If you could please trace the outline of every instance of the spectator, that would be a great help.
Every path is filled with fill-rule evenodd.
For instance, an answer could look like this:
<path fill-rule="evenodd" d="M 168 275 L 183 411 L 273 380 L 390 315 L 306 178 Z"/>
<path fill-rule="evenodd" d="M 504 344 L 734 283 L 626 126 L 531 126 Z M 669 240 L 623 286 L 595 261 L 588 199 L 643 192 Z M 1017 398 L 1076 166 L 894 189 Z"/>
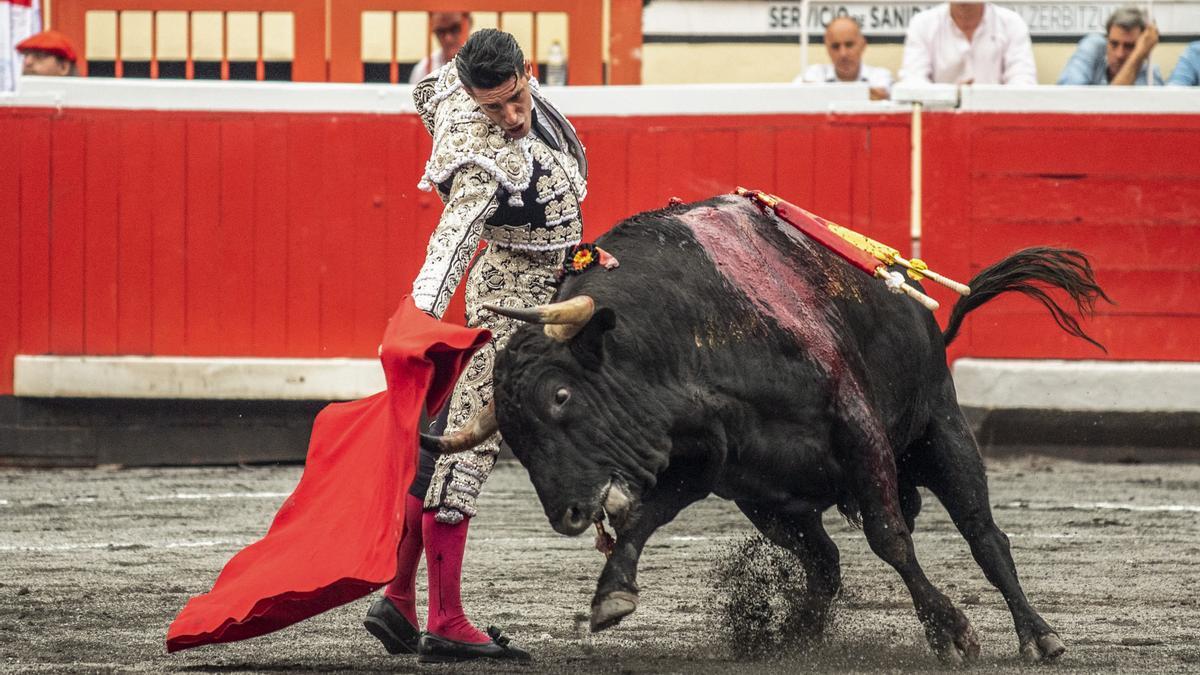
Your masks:
<path fill-rule="evenodd" d="M 921 12 L 912 18 L 906 34 L 900 81 L 966 84 L 1003 84 L 1032 85 L 1038 83 L 1028 27 L 1016 12 L 988 3 L 954 3 L 945 3 Z"/>
<path fill-rule="evenodd" d="M 22 75 L 53 76 L 73 76 L 77 74 L 76 64 L 77 53 L 71 41 L 62 33 L 52 30 L 48 30 L 33 35 L 19 43 L 15 48 L 23 57 Z"/>
<path fill-rule="evenodd" d="M 431 31 L 435 36 L 440 47 L 438 51 L 425 57 L 415 66 L 409 77 L 409 83 L 416 84 L 430 73 L 450 62 L 457 54 L 470 35 L 472 20 L 469 12 L 434 12 L 431 16 Z"/>
<path fill-rule="evenodd" d="M 1200 85 L 1200 41 L 1189 43 L 1187 48 L 1181 55 L 1167 83 L 1169 85 L 1194 86 Z"/>
<path fill-rule="evenodd" d="M 869 84 L 871 99 L 876 100 L 888 98 L 893 80 L 891 72 L 884 68 L 870 66 L 863 63 L 862 57 L 867 45 L 858 20 L 848 16 L 840 16 L 830 21 L 825 30 L 824 43 L 831 62 L 827 64 L 812 64 L 795 82 L 825 83 L 846 82 L 865 82 Z"/>
<path fill-rule="evenodd" d="M 1064 69 L 1057 83 L 1062 85 L 1147 85 L 1150 53 L 1158 41 L 1158 30 L 1141 9 L 1129 6 L 1115 10 L 1106 23 L 1106 36 L 1098 33 L 1089 34 L 1082 39 Z M 1156 85 L 1164 82 L 1156 67 L 1154 73 Z"/>

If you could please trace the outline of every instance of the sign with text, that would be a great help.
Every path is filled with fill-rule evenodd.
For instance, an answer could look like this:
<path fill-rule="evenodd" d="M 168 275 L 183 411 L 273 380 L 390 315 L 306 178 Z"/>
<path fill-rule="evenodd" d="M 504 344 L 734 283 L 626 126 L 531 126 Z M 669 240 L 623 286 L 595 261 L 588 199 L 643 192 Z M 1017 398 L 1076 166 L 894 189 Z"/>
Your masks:
<path fill-rule="evenodd" d="M 813 2 L 809 7 L 809 15 L 805 19 L 800 2 L 749 2 L 733 0 L 655 0 L 646 7 L 644 14 L 644 35 L 649 36 L 739 36 L 743 37 L 797 35 L 806 27 L 810 35 L 819 35 L 830 20 L 840 16 L 851 16 L 858 20 L 867 36 L 903 36 L 912 17 L 921 11 L 936 6 L 934 2 L 853 2 L 843 3 Z M 998 2 L 1000 6 L 1016 11 L 1026 22 L 1032 35 L 1079 37 L 1090 32 L 1102 32 L 1108 16 L 1125 2 Z M 1160 3 L 1153 6 L 1153 15 L 1163 35 L 1200 35 L 1200 3 Z"/>

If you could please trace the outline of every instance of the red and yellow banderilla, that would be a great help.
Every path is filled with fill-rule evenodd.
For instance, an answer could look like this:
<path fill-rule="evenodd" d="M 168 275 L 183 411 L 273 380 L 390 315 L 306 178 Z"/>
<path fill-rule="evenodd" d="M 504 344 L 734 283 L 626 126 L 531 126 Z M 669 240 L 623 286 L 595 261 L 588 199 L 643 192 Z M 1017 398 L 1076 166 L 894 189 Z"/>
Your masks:
<path fill-rule="evenodd" d="M 791 225 L 869 275 L 882 279 L 892 291 L 907 294 L 932 312 L 939 308 L 937 301 L 904 282 L 900 273 L 889 271 L 888 266 L 896 264 L 906 268 L 911 279 L 918 280 L 926 277 L 963 295 L 971 293 L 969 287 L 930 270 L 921 259 L 908 260 L 901 256 L 899 251 L 856 232 L 820 217 L 775 196 L 756 190 L 749 190 L 739 187 L 735 194 L 747 197 L 761 208 L 771 210 L 777 217 Z"/>
<path fill-rule="evenodd" d="M 908 260 L 901 256 L 898 250 L 859 233 L 810 213 L 802 209 L 799 209 L 856 247 L 867 252 L 877 259 L 887 265 L 897 264 L 907 269 L 910 277 L 918 281 L 925 277 L 964 296 L 970 295 L 970 287 L 930 270 L 926 263 L 920 259 Z"/>

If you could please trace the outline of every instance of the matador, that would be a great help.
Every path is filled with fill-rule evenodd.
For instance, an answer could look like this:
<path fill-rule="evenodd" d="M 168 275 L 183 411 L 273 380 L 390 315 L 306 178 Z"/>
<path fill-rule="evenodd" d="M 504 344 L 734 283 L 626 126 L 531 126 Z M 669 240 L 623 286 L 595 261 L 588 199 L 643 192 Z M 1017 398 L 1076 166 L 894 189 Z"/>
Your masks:
<path fill-rule="evenodd" d="M 419 187 L 436 191 L 445 206 L 411 293 L 418 307 L 440 319 L 465 274 L 466 325 L 490 329 L 493 341 L 475 353 L 451 396 L 446 432 L 456 431 L 491 402 L 493 361 L 519 323 L 481 308 L 484 304 L 531 307 L 550 301 L 567 250 L 582 240 L 581 204 L 585 196 L 587 166 L 584 149 L 569 121 L 542 96 L 529 64 L 511 34 L 486 28 L 473 34 L 454 60 L 416 85 L 413 95 L 417 110 L 434 143 Z M 476 500 L 493 467 L 501 444 L 498 433 L 475 448 L 455 454 L 436 456 L 422 450 L 421 467 L 407 498 L 405 531 L 398 550 L 398 575 L 370 609 L 364 623 L 391 653 L 416 652 L 421 662 L 440 662 L 487 658 L 529 660 L 528 653 L 512 645 L 498 630 L 480 631 L 465 616 L 460 597 L 460 579 L 468 525 L 476 510 Z M 426 632 L 419 632 L 415 606 L 415 576 L 423 548 L 430 582 Z M 481 241 L 487 245 L 476 257 Z"/>

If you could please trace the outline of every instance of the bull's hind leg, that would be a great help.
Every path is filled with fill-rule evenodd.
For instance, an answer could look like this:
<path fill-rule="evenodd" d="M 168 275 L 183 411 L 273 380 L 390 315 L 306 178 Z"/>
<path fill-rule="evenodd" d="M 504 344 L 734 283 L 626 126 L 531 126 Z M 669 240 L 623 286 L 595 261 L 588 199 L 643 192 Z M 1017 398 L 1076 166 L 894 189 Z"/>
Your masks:
<path fill-rule="evenodd" d="M 840 588 L 841 582 L 839 553 L 836 546 L 823 527 L 820 512 L 807 511 L 799 515 L 781 514 L 779 508 L 767 507 L 754 502 L 737 501 L 737 505 L 763 535 L 773 543 L 794 553 L 800 560 L 805 571 L 808 594 L 803 609 L 805 616 L 800 617 L 807 636 L 818 637 L 824 632 L 830 615 L 830 607 Z"/>
<path fill-rule="evenodd" d="M 914 454 L 924 459 L 921 471 L 927 485 L 939 499 L 968 543 L 975 559 L 988 579 L 1002 594 L 1013 616 L 1021 654 L 1026 659 L 1032 661 L 1055 659 L 1065 651 L 1065 646 L 1057 635 L 1031 606 L 1020 584 L 1007 537 L 994 522 L 990 507 L 985 469 L 969 426 L 956 405 L 951 405 L 952 411 L 934 413 L 930 431 Z"/>
<path fill-rule="evenodd" d="M 860 397 L 844 398 L 841 407 L 841 422 L 835 429 L 835 442 L 850 472 L 850 485 L 861 511 L 864 533 L 873 552 L 897 571 L 904 581 L 913 599 L 917 615 L 922 623 L 930 646 L 944 663 L 957 663 L 976 659 L 979 653 L 979 643 L 965 615 L 953 605 L 949 599 L 929 581 L 917 560 L 909 528 L 902 508 L 895 459 L 892 449 L 875 415 L 866 408 Z"/>

